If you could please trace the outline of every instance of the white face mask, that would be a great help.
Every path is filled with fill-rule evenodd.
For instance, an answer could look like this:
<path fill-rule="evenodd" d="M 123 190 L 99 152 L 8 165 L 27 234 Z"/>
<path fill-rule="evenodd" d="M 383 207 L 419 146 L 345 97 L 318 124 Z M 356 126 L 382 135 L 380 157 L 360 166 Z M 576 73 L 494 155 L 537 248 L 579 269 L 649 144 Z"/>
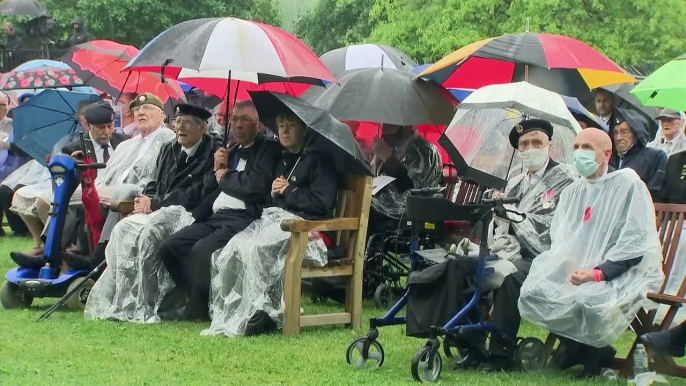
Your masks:
<path fill-rule="evenodd" d="M 530 171 L 533 172 L 539 171 L 544 165 L 548 159 L 548 146 L 541 149 L 532 149 L 519 153 L 522 160 L 524 167 Z"/>

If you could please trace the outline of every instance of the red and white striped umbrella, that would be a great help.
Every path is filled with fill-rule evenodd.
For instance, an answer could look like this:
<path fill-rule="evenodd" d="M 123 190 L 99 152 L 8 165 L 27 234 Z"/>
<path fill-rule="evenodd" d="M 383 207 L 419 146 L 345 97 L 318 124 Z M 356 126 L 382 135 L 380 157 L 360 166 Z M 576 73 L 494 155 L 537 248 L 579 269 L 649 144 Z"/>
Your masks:
<path fill-rule="evenodd" d="M 289 82 L 322 85 L 322 81 L 337 82 L 332 74 L 310 48 L 288 32 L 266 24 L 234 18 L 206 18 L 183 22 L 163 32 L 141 49 L 137 56 L 128 63 L 124 70 L 157 72 L 202 89 L 218 79 L 230 79 L 259 84 L 271 82 Z"/>

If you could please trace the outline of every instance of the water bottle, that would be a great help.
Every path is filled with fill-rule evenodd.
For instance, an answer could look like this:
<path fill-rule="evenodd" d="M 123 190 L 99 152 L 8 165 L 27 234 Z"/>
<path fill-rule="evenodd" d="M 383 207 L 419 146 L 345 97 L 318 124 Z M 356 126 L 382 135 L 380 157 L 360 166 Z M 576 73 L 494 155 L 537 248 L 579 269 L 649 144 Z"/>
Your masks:
<path fill-rule="evenodd" d="M 644 344 L 637 344 L 633 354 L 633 361 L 634 365 L 633 367 L 634 373 L 634 377 L 642 373 L 648 372 L 649 370 L 647 353 L 643 345 Z"/>

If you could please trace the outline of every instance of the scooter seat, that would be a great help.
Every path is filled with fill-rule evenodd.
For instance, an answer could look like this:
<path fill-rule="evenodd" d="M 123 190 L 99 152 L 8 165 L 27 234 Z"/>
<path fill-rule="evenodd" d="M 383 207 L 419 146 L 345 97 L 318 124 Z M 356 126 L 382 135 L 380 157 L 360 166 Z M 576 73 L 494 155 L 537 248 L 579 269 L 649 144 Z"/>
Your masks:
<path fill-rule="evenodd" d="M 43 256 L 39 256 L 29 255 L 24 253 L 18 252 L 10 252 L 10 257 L 18 266 L 26 268 L 34 268 L 39 269 L 46 265 L 46 262 Z"/>

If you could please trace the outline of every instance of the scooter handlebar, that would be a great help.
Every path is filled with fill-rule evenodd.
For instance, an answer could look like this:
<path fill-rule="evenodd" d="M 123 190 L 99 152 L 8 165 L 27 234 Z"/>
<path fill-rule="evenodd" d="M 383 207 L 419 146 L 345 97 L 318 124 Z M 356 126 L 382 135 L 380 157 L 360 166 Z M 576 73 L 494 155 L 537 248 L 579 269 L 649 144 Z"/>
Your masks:
<path fill-rule="evenodd" d="M 104 163 L 93 163 L 89 164 L 81 163 L 77 163 L 76 167 L 79 169 L 104 169 L 106 168 L 106 164 Z"/>
<path fill-rule="evenodd" d="M 426 188 L 410 189 L 409 194 L 414 196 L 418 195 L 422 195 L 437 194 L 442 193 L 445 189 L 445 187 L 429 187 L 431 188 Z"/>

